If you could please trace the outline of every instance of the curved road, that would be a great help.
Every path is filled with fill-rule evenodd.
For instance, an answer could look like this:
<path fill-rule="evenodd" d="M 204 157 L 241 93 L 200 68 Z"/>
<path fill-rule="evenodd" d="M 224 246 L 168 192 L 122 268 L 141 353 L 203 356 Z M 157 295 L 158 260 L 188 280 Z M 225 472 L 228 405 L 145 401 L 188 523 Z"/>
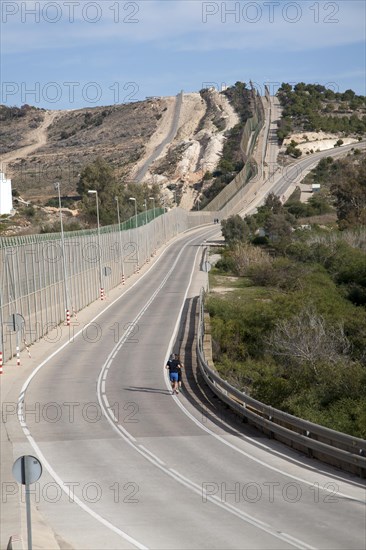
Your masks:
<path fill-rule="evenodd" d="M 278 196 L 287 198 L 304 177 L 316 166 L 321 159 L 327 157 L 340 158 L 346 155 L 354 149 L 359 149 L 364 150 L 366 147 L 366 142 L 364 141 L 355 144 L 351 144 L 336 148 L 322 151 L 305 157 L 285 167 L 280 166 L 276 164 L 276 170 L 270 172 L 270 176 L 264 180 L 259 176 L 254 178 L 247 184 L 240 214 L 242 216 L 253 213 L 257 207 L 263 203 L 267 195 L 272 192 Z"/>
<path fill-rule="evenodd" d="M 195 317 L 192 308 L 198 291 L 200 244 L 218 232 L 214 226 L 193 231 L 174 241 L 145 275 L 116 300 L 69 344 L 59 348 L 37 369 L 24 385 L 19 398 L 21 405 L 19 416 L 28 444 L 18 437 L 18 450 L 38 455 L 44 467 L 37 506 L 45 522 L 51 526 L 61 548 L 106 549 L 132 548 L 233 549 L 274 549 L 311 548 L 362 549 L 365 541 L 364 485 L 357 479 L 322 465 L 286 448 L 243 425 L 235 425 L 227 412 L 213 415 L 209 400 L 195 385 L 190 362 L 186 361 L 187 380 L 184 393 L 173 397 L 169 392 L 164 364 L 171 348 L 188 350 L 187 336 L 178 332 L 178 322 L 182 312 L 192 324 Z"/>

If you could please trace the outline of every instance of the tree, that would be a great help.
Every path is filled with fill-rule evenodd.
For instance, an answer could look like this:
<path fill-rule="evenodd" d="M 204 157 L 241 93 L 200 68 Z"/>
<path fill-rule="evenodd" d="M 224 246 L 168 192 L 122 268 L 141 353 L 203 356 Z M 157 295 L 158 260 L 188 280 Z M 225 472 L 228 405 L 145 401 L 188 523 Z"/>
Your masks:
<path fill-rule="evenodd" d="M 244 241 L 249 235 L 249 229 L 246 221 L 242 219 L 239 215 L 235 215 L 221 222 L 222 229 L 222 233 L 225 239 L 228 244 L 232 243 L 236 241 Z"/>
<path fill-rule="evenodd" d="M 267 195 L 267 196 L 265 200 L 264 207 L 272 213 L 277 214 L 283 211 L 283 206 L 280 199 L 277 195 L 272 192 Z"/>
<path fill-rule="evenodd" d="M 97 190 L 99 194 L 107 191 L 112 186 L 116 184 L 112 168 L 103 158 L 97 157 L 95 161 L 85 167 L 81 173 L 79 181 L 77 185 L 77 192 L 83 196 L 87 194 L 89 189 Z"/>
<path fill-rule="evenodd" d="M 282 241 L 290 236 L 292 232 L 292 224 L 288 220 L 286 214 L 281 212 L 277 214 L 272 213 L 268 217 L 264 225 L 265 230 L 270 240 L 275 242 Z"/>
<path fill-rule="evenodd" d="M 339 170 L 334 176 L 334 182 L 331 188 L 331 192 L 336 200 L 336 206 L 339 225 L 341 229 L 354 226 L 366 225 L 366 155 L 358 165 L 354 165 L 348 158 L 339 162 Z"/>
<path fill-rule="evenodd" d="M 295 219 L 282 204 L 278 196 L 273 193 L 269 193 L 265 200 L 265 203 L 257 209 L 257 213 L 246 218 L 247 225 L 250 227 L 252 232 L 263 227 L 270 233 L 276 229 L 282 236 L 291 234 L 291 228 L 295 223 Z M 275 236 L 275 240 L 279 240 Z"/>
<path fill-rule="evenodd" d="M 111 167 L 103 158 L 97 157 L 95 161 L 85 167 L 81 173 L 77 187 L 77 191 L 81 194 L 82 198 L 84 212 L 86 216 L 90 221 L 96 219 L 96 205 L 95 198 L 88 195 L 88 190 L 95 190 L 98 192 L 100 224 L 111 224 L 115 222 L 115 203 L 114 198 L 118 193 L 118 185 Z"/>
<path fill-rule="evenodd" d="M 81 174 L 77 188 L 82 197 L 83 208 L 86 218 L 91 222 L 96 223 L 96 204 L 95 197 L 91 197 L 87 194 L 89 189 L 98 191 L 100 223 L 103 225 L 113 224 L 117 222 L 117 214 L 115 197 L 118 196 L 121 216 L 121 222 L 133 216 L 135 212 L 134 206 L 129 199 L 132 195 L 136 200 L 137 213 L 144 211 L 144 201 L 147 200 L 147 208 L 152 208 L 148 197 L 154 197 L 156 207 L 160 206 L 160 192 L 158 186 L 154 184 L 151 188 L 146 184 L 126 183 L 118 182 L 114 175 L 112 167 L 102 158 L 98 157 L 94 162 L 86 166 Z"/>

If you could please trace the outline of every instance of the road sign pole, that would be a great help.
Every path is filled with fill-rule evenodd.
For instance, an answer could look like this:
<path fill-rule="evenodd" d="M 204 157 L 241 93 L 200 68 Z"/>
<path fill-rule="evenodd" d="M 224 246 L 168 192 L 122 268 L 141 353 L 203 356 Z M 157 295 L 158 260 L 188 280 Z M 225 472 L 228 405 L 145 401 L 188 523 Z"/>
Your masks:
<path fill-rule="evenodd" d="M 16 362 L 17 366 L 20 366 L 20 330 L 17 326 L 16 333 Z"/>
<path fill-rule="evenodd" d="M 42 473 L 42 466 L 38 459 L 33 456 L 25 455 L 18 458 L 13 465 L 13 475 L 18 482 L 25 486 L 26 507 L 27 525 L 28 550 L 32 550 L 32 540 L 31 517 L 30 488 L 29 488 L 30 484 L 35 483 L 40 477 Z"/>
<path fill-rule="evenodd" d="M 22 456 L 21 459 L 21 472 L 22 482 L 25 486 L 26 507 L 27 527 L 28 550 L 32 550 L 32 541 L 31 520 L 31 509 L 30 500 L 29 481 L 30 477 L 29 466 L 29 462 L 26 456 Z"/>
<path fill-rule="evenodd" d="M 28 550 L 32 550 L 32 539 L 31 518 L 31 513 L 30 496 L 29 485 L 30 484 L 26 483 L 25 488 L 26 503 L 27 523 L 28 546 Z"/>

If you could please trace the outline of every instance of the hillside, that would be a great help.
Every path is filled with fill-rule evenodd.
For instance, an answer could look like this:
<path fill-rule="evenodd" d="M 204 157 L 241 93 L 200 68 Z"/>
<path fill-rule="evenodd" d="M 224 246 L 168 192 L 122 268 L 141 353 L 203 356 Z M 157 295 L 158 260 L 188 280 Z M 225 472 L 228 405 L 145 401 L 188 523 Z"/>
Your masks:
<path fill-rule="evenodd" d="M 151 98 L 141 102 L 68 111 L 46 111 L 27 106 L 20 108 L 1 107 L 0 115 L 4 123 L 1 135 L 0 161 L 2 170 L 12 179 L 12 185 L 25 200 L 42 203 L 54 196 L 53 182 L 60 181 L 64 195 L 77 195 L 76 189 L 81 171 L 98 156 L 106 160 L 112 168 L 117 179 L 124 183 L 135 180 L 140 168 L 148 162 L 148 170 L 140 180 L 149 183 L 159 183 L 162 190 L 174 188 L 182 202 L 183 207 L 190 209 L 197 194 L 194 190 L 194 185 L 203 178 L 205 171 L 214 169 L 220 159 L 227 131 L 237 124 L 239 119 L 226 96 L 213 90 L 207 90 L 201 93 L 184 94 L 179 113 L 177 109 L 177 97 Z M 149 160 L 157 149 L 170 135 L 171 139 L 150 165 Z M 171 129 L 173 118 L 177 118 L 177 128 L 172 134 Z M 173 193 L 168 190 L 168 199 L 173 199 Z"/>
<path fill-rule="evenodd" d="M 293 86 L 284 82 L 279 89 L 277 95 L 283 110 L 277 133 L 278 138 L 283 144 L 287 154 L 296 157 L 335 146 L 355 142 L 366 134 L 366 98 L 355 94 L 352 90 L 347 90 L 343 93 L 336 92 L 321 85 L 300 83 Z"/>
<path fill-rule="evenodd" d="M 43 201 L 54 195 L 53 182 L 60 181 L 64 194 L 75 194 L 77 181 L 81 170 L 98 156 L 105 158 L 116 171 L 117 175 L 124 177 L 128 175 L 128 166 L 136 162 L 143 152 L 144 145 L 156 130 L 159 120 L 167 108 L 169 98 L 137 103 L 71 111 L 43 111 L 43 118 L 52 115 L 53 121 L 48 127 L 45 141 L 39 141 L 30 153 L 21 149 L 14 150 L 11 157 L 2 154 L 0 160 L 8 175 L 12 180 L 12 185 L 26 199 Z M 33 134 L 26 128 L 23 142 L 32 141 Z"/>
<path fill-rule="evenodd" d="M 28 105 L 24 105 L 20 108 L 16 107 L 7 107 L 0 104 L 0 120 L 1 124 L 0 131 L 0 154 L 3 159 L 3 155 L 29 145 L 33 142 L 32 135 L 41 125 L 44 121 L 46 111 Z"/>

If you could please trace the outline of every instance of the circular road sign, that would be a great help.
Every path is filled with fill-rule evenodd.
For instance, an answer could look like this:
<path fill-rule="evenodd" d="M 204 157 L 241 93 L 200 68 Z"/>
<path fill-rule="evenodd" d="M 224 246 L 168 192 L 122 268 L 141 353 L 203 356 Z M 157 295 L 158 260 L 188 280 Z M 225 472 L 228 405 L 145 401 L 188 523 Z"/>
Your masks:
<path fill-rule="evenodd" d="M 16 480 L 20 483 L 24 485 L 35 483 L 41 477 L 42 471 L 42 466 L 40 462 L 36 457 L 29 455 L 25 455 L 20 457 L 14 462 L 12 470 L 13 475 Z"/>

